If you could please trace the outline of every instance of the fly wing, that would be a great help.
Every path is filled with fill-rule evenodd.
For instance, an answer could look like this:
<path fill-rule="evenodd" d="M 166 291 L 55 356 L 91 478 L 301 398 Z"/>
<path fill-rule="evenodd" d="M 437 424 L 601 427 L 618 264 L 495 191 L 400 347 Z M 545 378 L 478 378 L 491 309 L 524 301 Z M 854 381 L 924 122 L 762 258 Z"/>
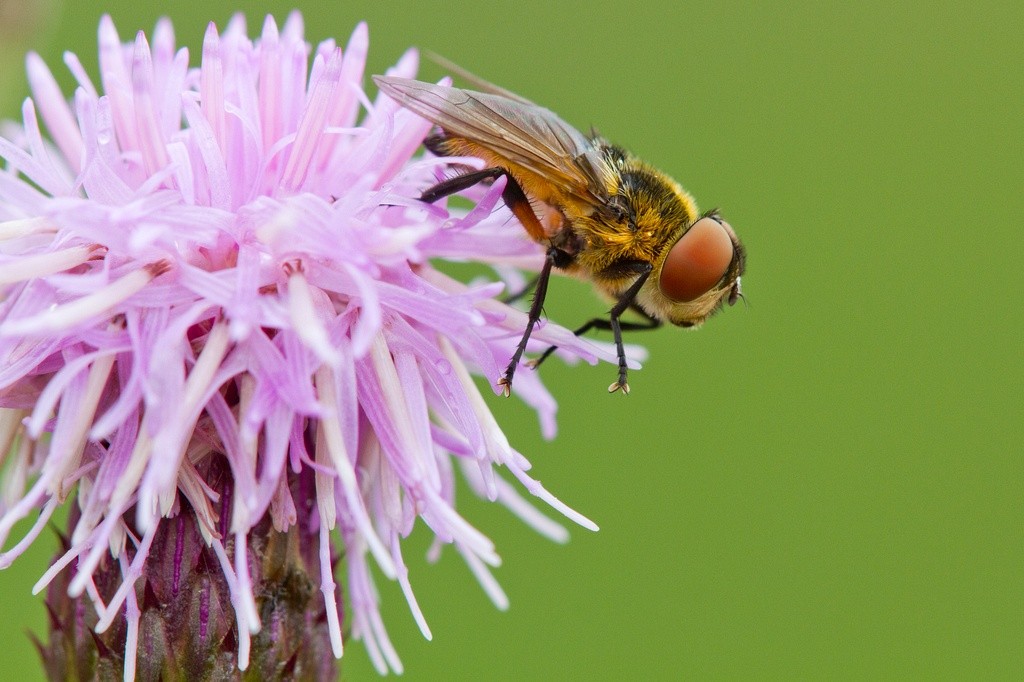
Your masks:
<path fill-rule="evenodd" d="M 438 54 L 429 51 L 424 54 L 436 64 L 469 84 L 479 92 L 484 93 L 498 95 L 531 107 L 536 107 L 536 104 L 521 96 L 486 80 L 472 73 Z"/>
<path fill-rule="evenodd" d="M 396 77 L 374 76 L 374 80 L 381 90 L 410 110 L 440 126 L 447 134 L 474 142 L 529 170 L 583 201 L 599 207 L 607 199 L 600 157 L 589 139 L 548 110 L 523 100 Z"/>

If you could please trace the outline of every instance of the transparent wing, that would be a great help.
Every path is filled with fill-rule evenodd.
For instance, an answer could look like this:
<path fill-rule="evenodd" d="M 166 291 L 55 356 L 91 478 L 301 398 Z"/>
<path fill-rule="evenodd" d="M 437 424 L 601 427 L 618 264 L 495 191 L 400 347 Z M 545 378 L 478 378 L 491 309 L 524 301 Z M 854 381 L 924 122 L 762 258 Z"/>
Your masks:
<path fill-rule="evenodd" d="M 529 100 L 519 95 L 486 80 L 472 73 L 444 57 L 435 53 L 428 51 L 424 53 L 426 57 L 461 80 L 467 82 L 476 90 L 483 93 L 498 95 L 531 107 L 538 106 Z"/>
<path fill-rule="evenodd" d="M 590 140 L 548 110 L 520 98 L 514 99 L 497 94 L 483 93 L 395 77 L 373 76 L 374 80 L 381 90 L 410 110 L 440 126 L 447 134 L 474 142 L 507 159 L 510 163 L 526 168 L 586 202 L 601 205 L 606 198 L 601 159 Z"/>

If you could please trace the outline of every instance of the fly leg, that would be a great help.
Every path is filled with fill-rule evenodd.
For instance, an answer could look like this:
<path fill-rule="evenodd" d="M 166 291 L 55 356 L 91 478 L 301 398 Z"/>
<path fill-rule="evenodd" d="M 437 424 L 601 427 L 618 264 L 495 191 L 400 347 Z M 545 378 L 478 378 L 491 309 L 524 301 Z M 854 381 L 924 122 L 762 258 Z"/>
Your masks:
<path fill-rule="evenodd" d="M 544 264 L 538 276 L 534 294 L 528 314 L 528 322 L 520 341 L 507 367 L 503 376 L 498 382 L 505 397 L 510 396 L 513 376 L 524 353 L 533 329 L 541 315 L 552 268 L 560 261 L 564 254 L 552 246 L 547 252 Z"/>
<path fill-rule="evenodd" d="M 652 263 L 638 263 L 641 273 L 635 282 L 629 287 L 609 313 L 609 321 L 613 334 L 617 352 L 619 369 L 617 382 L 610 385 L 608 389 L 610 393 L 621 389 L 624 396 L 629 394 L 627 379 L 627 368 L 625 352 L 622 340 L 622 327 L 619 318 L 633 303 L 636 296 L 648 278 L 653 268 Z"/>
<path fill-rule="evenodd" d="M 618 360 L 618 381 L 608 386 L 611 393 L 621 389 L 624 395 L 629 393 L 625 352 L 621 334 L 623 330 L 630 331 L 652 330 L 661 326 L 662 322 L 650 315 L 635 303 L 635 298 L 653 269 L 650 263 L 637 262 L 631 266 L 640 273 L 638 278 L 622 295 L 610 311 L 608 319 L 600 318 L 592 319 L 574 331 L 575 335 L 579 336 L 593 329 L 613 331 Z M 644 322 L 621 322 L 619 318 L 627 310 L 631 310 L 644 318 Z M 545 361 L 558 347 L 552 346 L 530 363 L 534 369 Z"/>
<path fill-rule="evenodd" d="M 620 330 L 625 331 L 642 331 L 653 330 L 661 327 L 663 323 L 656 318 L 652 317 L 635 303 L 629 306 L 630 310 L 645 318 L 643 322 L 620 322 Z M 594 318 L 572 332 L 577 336 L 583 335 L 593 329 L 608 331 L 612 330 L 610 320 L 603 318 Z M 537 368 L 557 350 L 559 346 L 550 346 L 538 357 L 530 361 L 531 368 Z"/>
<path fill-rule="evenodd" d="M 504 202 L 535 241 L 547 244 L 548 238 L 525 193 L 516 178 L 505 169 L 496 167 L 471 172 L 445 180 L 426 190 L 420 197 L 421 201 L 430 203 L 486 180 L 506 176 L 506 184 L 501 196 Z M 527 326 L 503 375 L 497 382 L 506 398 L 510 395 L 513 376 L 524 353 L 534 327 L 541 317 L 549 279 L 553 267 L 564 267 L 571 262 L 570 255 L 559 249 L 550 246 L 547 251 L 544 264 L 536 279 L 533 299 L 529 310 Z"/>
<path fill-rule="evenodd" d="M 432 203 L 442 198 L 461 191 L 486 180 L 495 179 L 504 175 L 507 181 L 501 196 L 504 202 L 535 241 L 542 243 L 547 243 L 547 237 L 543 226 L 533 210 L 529 200 L 518 181 L 504 168 L 495 167 L 463 174 L 440 182 L 424 191 L 420 198 L 421 202 Z"/>
<path fill-rule="evenodd" d="M 502 299 L 502 302 L 506 304 L 511 304 L 525 297 L 530 291 L 534 290 L 538 283 L 540 276 L 539 274 L 531 278 L 524 286 L 514 293 L 508 295 Z"/>
<path fill-rule="evenodd" d="M 429 188 L 422 193 L 420 200 L 427 203 L 433 203 L 440 199 L 473 186 L 481 182 L 499 177 L 504 173 L 503 169 L 497 168 L 489 168 L 484 170 L 468 172 L 442 181 Z"/>

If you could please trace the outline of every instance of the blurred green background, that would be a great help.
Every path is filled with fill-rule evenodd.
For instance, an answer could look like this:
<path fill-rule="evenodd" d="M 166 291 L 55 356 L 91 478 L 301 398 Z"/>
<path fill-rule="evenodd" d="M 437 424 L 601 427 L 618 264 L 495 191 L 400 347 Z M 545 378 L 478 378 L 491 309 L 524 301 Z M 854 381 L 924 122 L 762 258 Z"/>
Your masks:
<path fill-rule="evenodd" d="M 550 545 L 501 510 L 462 496 L 462 512 L 496 541 L 506 564 L 496 574 L 513 602 L 507 614 L 494 610 L 454 551 L 433 567 L 423 561 L 424 533 L 410 540 L 411 579 L 436 638 L 423 641 L 395 584 L 382 584 L 385 620 L 411 679 L 1018 679 L 1024 672 L 1024 466 L 1022 459 L 1021 283 L 1024 67 L 1020 3 L 724 3 L 566 4 L 521 0 L 514 3 L 299 2 L 312 42 L 334 35 L 343 43 L 358 20 L 371 23 L 371 72 L 380 72 L 412 44 L 433 49 L 486 78 L 544 104 L 584 130 L 590 124 L 680 180 L 705 208 L 719 206 L 748 246 L 747 306 L 737 305 L 697 332 L 665 330 L 631 339 L 649 345 L 652 359 L 632 377 L 629 399 L 604 393 L 614 369 L 547 365 L 543 373 L 561 405 L 559 437 L 544 443 L 532 416 L 516 401 L 493 401 L 499 419 L 547 487 L 600 524 L 599 534 L 576 529 L 568 546 Z M 58 73 L 62 50 L 76 51 L 95 76 L 95 32 L 100 12 L 111 12 L 124 40 L 165 13 L 173 18 L 179 41 L 196 49 L 209 19 L 222 26 L 239 3 L 177 1 L 155 10 L 146 2 L 54 2 L 38 23 L 5 14 L 21 4 L 2 0 L 2 111 L 14 117 L 26 92 L 21 54 L 35 48 Z M 49 538 L 1 576 L 0 667 L 11 680 L 40 675 L 25 629 L 44 630 L 44 608 L 29 592 L 55 545 Z M 558 281 L 546 310 L 570 328 L 603 308 L 583 284 Z M 349 644 L 342 665 L 347 680 L 376 677 L 361 644 Z M 268 11 L 282 20 L 293 3 L 247 2 L 252 34 Z M 440 68 L 427 64 L 424 77 L 440 77 Z"/>

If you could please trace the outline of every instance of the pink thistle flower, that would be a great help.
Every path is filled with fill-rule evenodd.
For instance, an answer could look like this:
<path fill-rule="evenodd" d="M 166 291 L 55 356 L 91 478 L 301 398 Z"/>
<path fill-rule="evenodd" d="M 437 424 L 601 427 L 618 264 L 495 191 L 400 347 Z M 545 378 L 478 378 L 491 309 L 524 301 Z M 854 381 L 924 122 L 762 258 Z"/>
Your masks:
<path fill-rule="evenodd" d="M 343 555 L 353 612 L 347 615 L 353 638 L 364 641 L 378 671 L 403 670 L 380 619 L 370 564 L 400 584 L 424 637 L 431 633 L 414 597 L 401 547 L 418 517 L 436 535 L 431 557 L 453 544 L 499 609 L 508 601 L 487 568 L 500 563 L 494 544 L 458 513 L 454 503 L 456 469 L 480 497 L 499 502 L 541 533 L 563 543 L 566 529 L 534 509 L 498 471 L 504 468 L 529 492 L 584 528 L 597 529 L 527 474 L 531 463 L 510 445 L 471 377 L 498 378 L 519 337 L 527 316 L 497 300 L 501 282 L 466 286 L 431 267 L 431 259 L 467 259 L 505 268 L 537 268 L 543 256 L 499 203 L 503 182 L 478 190 L 476 208 L 462 214 L 415 200 L 451 159 L 413 158 L 430 124 L 382 96 L 371 102 L 361 87 L 368 44 L 367 26 L 359 25 L 344 49 L 327 40 L 311 50 L 296 12 L 281 29 L 268 17 L 258 40 L 247 38 L 244 19 L 236 16 L 221 34 L 211 23 L 196 67 L 185 48 L 176 48 L 169 21 L 125 46 L 107 16 L 99 27 L 100 81 L 93 82 L 73 54 L 64 59 L 79 85 L 69 103 L 38 55 L 26 59 L 33 97 L 24 102 L 22 125 L 9 125 L 0 141 L 0 462 L 6 460 L 0 504 L 0 567 L 7 567 L 36 538 L 58 506 L 74 496 L 75 510 L 63 553 L 36 586 L 92 603 L 94 631 L 119 630 L 125 678 L 133 678 L 155 636 L 145 635 L 147 609 L 180 593 L 183 572 L 206 555 L 224 603 L 206 603 L 197 617 L 204 632 L 217 625 L 214 606 L 229 614 L 238 652 L 231 664 L 246 670 L 256 634 L 279 626 L 261 597 L 272 534 L 291 534 L 317 588 L 325 635 L 308 637 L 342 656 L 340 595 L 334 581 L 335 562 Z M 566 357 L 614 360 L 614 353 L 549 322 L 535 331 L 532 349 L 557 344 Z M 533 372 L 517 375 L 516 393 L 536 410 L 545 436 L 554 436 L 556 403 Z M 39 509 L 37 520 L 22 540 L 5 545 L 13 525 Z M 418 57 L 410 50 L 389 73 L 413 77 Z"/>

